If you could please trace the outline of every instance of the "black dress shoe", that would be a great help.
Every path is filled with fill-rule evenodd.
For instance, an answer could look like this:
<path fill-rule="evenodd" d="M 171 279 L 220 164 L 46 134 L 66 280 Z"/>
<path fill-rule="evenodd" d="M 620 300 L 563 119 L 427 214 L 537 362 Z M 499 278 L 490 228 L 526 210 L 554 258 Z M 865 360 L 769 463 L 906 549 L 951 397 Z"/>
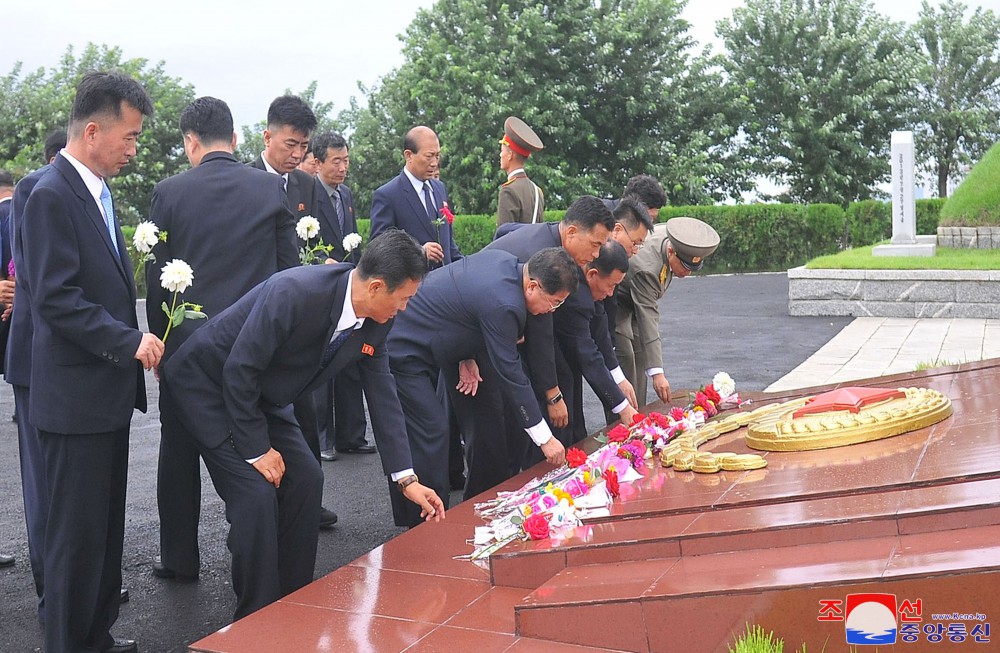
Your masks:
<path fill-rule="evenodd" d="M 118 638 L 114 638 L 114 644 L 109 648 L 103 650 L 102 653 L 138 653 L 138 648 L 137 643 L 133 640 Z"/>
<path fill-rule="evenodd" d="M 121 588 L 120 593 L 120 604 L 128 603 L 130 599 L 129 590 L 126 588 Z"/>
<path fill-rule="evenodd" d="M 319 527 L 322 529 L 327 529 L 332 527 L 338 522 L 338 515 L 332 511 L 325 508 L 321 507 L 320 514 L 320 522 Z"/>
<path fill-rule="evenodd" d="M 320 459 L 327 462 L 334 461 L 338 460 L 338 452 L 334 449 L 328 449 L 330 450 L 320 451 Z"/>
<path fill-rule="evenodd" d="M 173 580 L 184 583 L 190 583 L 198 580 L 198 575 L 188 575 L 179 573 L 163 565 L 160 558 L 156 558 L 152 565 L 152 571 L 153 575 L 159 578 Z"/>
<path fill-rule="evenodd" d="M 14 564 L 16 560 L 14 556 L 9 556 L 0 554 L 0 567 L 5 567 L 10 566 Z"/>
<path fill-rule="evenodd" d="M 377 452 L 376 445 L 364 444 L 357 446 L 336 450 L 341 453 L 362 454 L 372 454 Z"/>

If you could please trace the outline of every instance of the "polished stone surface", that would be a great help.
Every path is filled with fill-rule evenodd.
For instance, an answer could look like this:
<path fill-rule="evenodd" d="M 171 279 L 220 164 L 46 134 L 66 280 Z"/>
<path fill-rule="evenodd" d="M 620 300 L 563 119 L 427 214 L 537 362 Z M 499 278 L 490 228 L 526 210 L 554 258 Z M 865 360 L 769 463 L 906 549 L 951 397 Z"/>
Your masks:
<path fill-rule="evenodd" d="M 626 486 L 608 518 L 584 524 L 560 540 L 512 543 L 493 556 L 488 567 L 455 558 L 472 551 L 468 541 L 478 520 L 469 501 L 452 508 L 445 523 L 422 525 L 276 603 L 192 645 L 192 650 L 204 652 L 305 651 L 583 653 L 590 651 L 723 651 L 749 623 L 759 624 L 785 638 L 787 650 L 823 650 L 826 642 L 843 642 L 845 621 L 820 622 L 817 605 L 860 592 L 883 592 L 923 602 L 923 626 L 932 612 L 984 613 L 991 620 L 1000 612 L 1000 359 L 874 380 L 862 385 L 890 388 L 916 384 L 940 390 L 953 400 L 955 415 L 934 426 L 880 441 L 824 451 L 767 453 L 767 469 L 704 475 L 665 469 L 649 461 L 642 480 Z M 745 452 L 740 430 L 707 443 L 702 449 Z M 532 477 L 527 472 L 503 486 L 513 489 Z M 757 401 L 782 401 L 794 394 L 761 396 Z M 815 394 L 837 384 L 809 390 Z"/>

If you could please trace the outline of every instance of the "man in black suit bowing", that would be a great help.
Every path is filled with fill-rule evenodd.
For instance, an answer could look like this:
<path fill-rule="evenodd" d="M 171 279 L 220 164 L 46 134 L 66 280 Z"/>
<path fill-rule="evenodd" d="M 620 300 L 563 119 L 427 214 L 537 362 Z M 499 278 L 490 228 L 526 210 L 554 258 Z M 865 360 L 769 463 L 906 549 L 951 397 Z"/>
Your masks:
<path fill-rule="evenodd" d="M 22 265 L 16 271 L 27 283 L 33 326 L 29 418 L 38 431 L 45 466 L 49 515 L 45 535 L 44 566 L 46 611 L 44 648 L 48 651 L 136 651 L 135 642 L 115 639 L 108 633 L 118 614 L 124 524 L 129 426 L 134 409 L 146 410 L 143 369 L 158 365 L 164 345 L 156 336 L 137 329 L 133 273 L 106 179 L 119 173 L 134 155 L 144 116 L 152 114 L 152 102 L 141 84 L 118 73 L 88 73 L 79 83 L 71 112 L 67 145 L 35 186 L 27 200 L 20 227 L 23 233 Z"/>
<path fill-rule="evenodd" d="M 393 227 L 401 229 L 413 236 L 421 244 L 432 267 L 440 267 L 463 257 L 454 241 L 452 225 L 448 224 L 441 209 L 447 205 L 448 197 L 444 184 L 433 177 L 439 167 L 441 150 L 438 138 L 434 131 L 425 126 L 418 126 L 409 130 L 405 136 L 403 153 L 405 165 L 399 176 L 375 190 L 372 197 L 371 218 L 371 238 L 375 238 L 384 231 Z"/>
<path fill-rule="evenodd" d="M 350 165 L 349 148 L 344 136 L 327 131 L 312 140 L 311 147 L 318 162 L 317 181 L 318 213 L 316 217 L 320 224 L 320 236 L 323 242 L 333 247 L 329 257 L 337 261 L 357 264 L 361 254 L 360 242 L 349 253 L 344 245 L 344 238 L 352 233 L 359 239 L 352 192 L 345 182 Z M 318 389 L 314 396 L 317 410 L 321 459 L 329 461 L 336 459 L 338 452 L 374 454 L 377 450 L 365 440 L 366 422 L 359 369 L 355 364 L 347 367 L 325 386 Z"/>
<path fill-rule="evenodd" d="M 318 540 L 317 521 L 322 488 L 322 473 L 290 411 L 290 402 L 324 384 L 347 365 L 360 361 L 362 383 L 372 404 L 372 421 L 385 473 L 398 483 L 408 499 L 418 504 L 426 520 L 444 518 L 444 507 L 437 495 L 414 477 L 404 423 L 384 343 L 395 314 L 406 307 L 427 270 L 420 247 L 405 233 L 394 230 L 370 242 L 356 269 L 349 264 L 306 266 L 279 272 L 197 330 L 165 365 L 183 421 L 192 432 L 225 506 L 231 529 L 227 542 L 232 554 L 233 587 L 237 595 L 236 620 L 311 582 Z"/>
<path fill-rule="evenodd" d="M 180 125 L 185 153 L 192 168 L 161 182 L 154 188 L 149 219 L 169 237 L 152 248 L 155 260 L 147 265 L 147 317 L 151 332 L 163 337 L 169 322 L 160 304 L 170 304 L 170 293 L 161 286 L 159 278 L 162 265 L 176 258 L 186 261 L 194 271 L 196 281 L 184 294 L 185 301 L 201 305 L 208 316 L 218 314 L 276 271 L 299 265 L 293 217 L 287 206 L 279 177 L 243 165 L 233 157 L 236 137 L 230 108 L 222 100 L 202 96 L 181 112 Z M 169 379 L 161 377 L 159 399 L 161 435 L 157 473 L 157 500 L 160 522 L 160 560 L 153 563 L 154 576 L 191 581 L 199 575 L 198 521 L 201 502 L 200 460 L 193 437 L 178 419 Z M 192 333 L 205 324 L 204 320 L 186 320 L 171 330 L 162 362 L 166 361 Z M 240 247 L 218 246 L 221 242 L 238 243 Z"/>
<path fill-rule="evenodd" d="M 315 217 L 319 213 L 318 202 L 321 194 L 318 190 L 319 186 L 311 175 L 296 168 L 304 159 L 309 147 L 310 138 L 318 123 L 311 108 L 300 98 L 288 94 L 274 99 L 268 108 L 266 129 L 263 134 L 265 149 L 250 166 L 278 175 L 282 178 L 289 206 L 296 220 L 307 215 Z M 321 447 L 319 442 L 318 421 L 315 403 L 312 396 L 303 396 L 295 404 L 294 410 L 309 448 L 319 461 Z M 319 528 L 330 528 L 339 520 L 332 510 L 321 508 Z"/>

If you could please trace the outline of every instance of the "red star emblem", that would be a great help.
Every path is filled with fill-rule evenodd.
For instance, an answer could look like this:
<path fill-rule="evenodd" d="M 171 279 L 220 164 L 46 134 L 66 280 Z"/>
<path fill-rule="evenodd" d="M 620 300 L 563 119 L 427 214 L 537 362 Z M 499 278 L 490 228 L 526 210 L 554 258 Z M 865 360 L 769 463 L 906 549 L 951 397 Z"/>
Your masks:
<path fill-rule="evenodd" d="M 793 418 L 798 418 L 809 414 L 813 414 L 846 410 L 856 414 L 864 406 L 896 398 L 905 398 L 905 391 L 879 388 L 846 387 L 823 393 L 808 400 L 806 405 L 793 413 Z"/>

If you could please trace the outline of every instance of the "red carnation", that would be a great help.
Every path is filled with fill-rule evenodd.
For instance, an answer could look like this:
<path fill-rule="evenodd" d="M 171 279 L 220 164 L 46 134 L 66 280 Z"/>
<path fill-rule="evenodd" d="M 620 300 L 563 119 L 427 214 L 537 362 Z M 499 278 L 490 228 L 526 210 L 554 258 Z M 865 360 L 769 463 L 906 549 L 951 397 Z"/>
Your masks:
<path fill-rule="evenodd" d="M 676 422 L 679 422 L 685 419 L 685 415 L 683 409 L 679 407 L 675 407 L 671 409 L 669 414 L 670 418 Z"/>
<path fill-rule="evenodd" d="M 620 493 L 619 481 L 617 472 L 614 467 L 609 467 L 604 474 L 607 489 L 610 495 L 614 498 L 619 497 Z"/>
<path fill-rule="evenodd" d="M 543 513 L 533 513 L 524 519 L 523 526 L 524 530 L 531 540 L 540 540 L 549 538 L 549 523 L 548 516 Z"/>
<path fill-rule="evenodd" d="M 655 412 L 650 412 L 649 416 L 657 426 L 664 429 L 668 427 L 669 422 L 667 417 L 661 413 Z"/>
<path fill-rule="evenodd" d="M 633 417 L 632 419 L 632 423 L 633 425 L 638 423 L 641 422 L 646 419 L 645 415 L 640 413 L 636 413 Z"/>
<path fill-rule="evenodd" d="M 620 443 L 628 439 L 630 432 L 628 428 L 622 424 L 618 424 L 607 433 L 608 441 Z"/>
<path fill-rule="evenodd" d="M 447 202 L 444 202 L 441 209 L 441 213 L 449 225 L 452 225 L 455 219 L 454 215 L 448 206 Z"/>
<path fill-rule="evenodd" d="M 567 465 L 571 468 L 577 468 L 583 465 L 587 459 L 587 454 L 578 448 L 574 447 L 566 451 Z"/>
<path fill-rule="evenodd" d="M 721 397 L 714 387 L 714 385 L 710 384 L 705 388 L 704 393 L 714 404 L 718 405 L 721 401 Z"/>

